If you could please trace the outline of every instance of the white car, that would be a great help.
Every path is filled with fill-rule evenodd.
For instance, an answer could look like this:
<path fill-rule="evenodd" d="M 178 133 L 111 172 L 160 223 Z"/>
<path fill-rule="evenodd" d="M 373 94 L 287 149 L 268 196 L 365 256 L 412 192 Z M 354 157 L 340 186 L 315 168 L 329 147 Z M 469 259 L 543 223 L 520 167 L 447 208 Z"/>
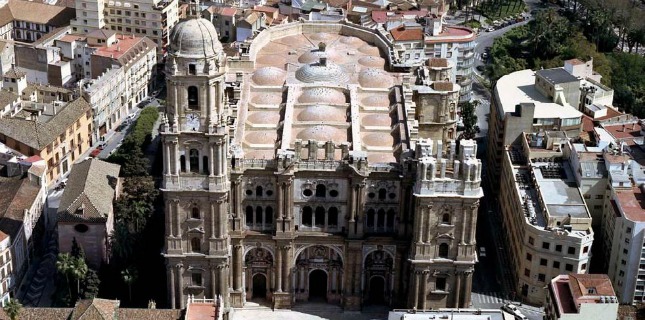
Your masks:
<path fill-rule="evenodd" d="M 515 305 L 511 304 L 506 304 L 501 307 L 501 310 L 510 314 L 514 316 L 516 318 L 514 319 L 523 320 L 528 320 L 528 318 L 524 315 L 522 313 Z"/>

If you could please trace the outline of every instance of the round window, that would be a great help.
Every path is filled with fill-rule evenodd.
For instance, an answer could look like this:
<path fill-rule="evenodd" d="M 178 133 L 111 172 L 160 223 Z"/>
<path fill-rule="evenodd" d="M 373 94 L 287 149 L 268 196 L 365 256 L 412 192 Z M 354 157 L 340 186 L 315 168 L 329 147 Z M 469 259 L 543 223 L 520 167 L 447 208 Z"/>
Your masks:
<path fill-rule="evenodd" d="M 331 190 L 329 193 L 331 197 L 337 197 L 339 194 L 340 193 L 336 190 Z"/>
<path fill-rule="evenodd" d="M 266 193 L 267 196 L 272 196 L 273 192 L 272 190 L 267 190 Z"/>
<path fill-rule="evenodd" d="M 307 197 L 309 197 L 313 195 L 313 191 L 310 189 L 307 189 L 303 190 L 302 194 Z"/>
<path fill-rule="evenodd" d="M 374 198 L 375 197 L 375 193 L 371 192 L 369 193 L 368 194 L 369 199 L 370 198 Z"/>
<path fill-rule="evenodd" d="M 394 193 L 389 193 L 388 197 L 391 199 L 392 199 L 396 198 L 396 194 Z"/>
<path fill-rule="evenodd" d="M 87 225 L 83 224 L 78 224 L 74 226 L 75 231 L 79 232 L 80 233 L 84 233 L 88 231 L 89 229 L 89 227 Z"/>
<path fill-rule="evenodd" d="M 253 194 L 253 191 L 251 190 L 246 190 L 245 194 L 246 192 L 246 196 L 247 194 L 249 196 Z"/>

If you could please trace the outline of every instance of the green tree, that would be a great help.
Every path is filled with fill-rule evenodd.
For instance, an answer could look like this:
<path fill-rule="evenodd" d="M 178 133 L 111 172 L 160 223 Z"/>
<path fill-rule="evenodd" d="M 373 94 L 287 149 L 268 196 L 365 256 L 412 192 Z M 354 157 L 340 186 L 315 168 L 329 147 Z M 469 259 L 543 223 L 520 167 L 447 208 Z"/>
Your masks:
<path fill-rule="evenodd" d="M 10 299 L 7 303 L 3 308 L 4 312 L 8 315 L 11 320 L 17 320 L 21 309 L 22 309 L 22 305 L 15 299 Z"/>
<path fill-rule="evenodd" d="M 130 303 L 132 300 L 132 284 L 137 281 L 138 277 L 138 273 L 135 267 L 130 267 L 120 273 L 124 282 L 128 287 L 129 299 Z"/>

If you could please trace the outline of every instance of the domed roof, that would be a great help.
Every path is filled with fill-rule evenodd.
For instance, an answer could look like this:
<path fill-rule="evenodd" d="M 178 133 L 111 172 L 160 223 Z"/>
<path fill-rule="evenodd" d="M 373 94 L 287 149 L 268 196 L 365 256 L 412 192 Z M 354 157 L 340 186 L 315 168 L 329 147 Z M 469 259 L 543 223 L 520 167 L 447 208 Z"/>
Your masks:
<path fill-rule="evenodd" d="M 297 116 L 297 120 L 302 121 L 315 121 L 338 122 L 346 122 L 347 120 L 346 112 L 341 108 L 331 106 L 323 105 L 314 105 L 303 108 L 303 110 L 299 112 Z"/>
<path fill-rule="evenodd" d="M 358 79 L 359 83 L 362 87 L 369 88 L 390 88 L 393 84 L 393 80 L 391 76 L 386 72 L 380 69 L 372 68 L 367 68 L 360 72 Z"/>
<path fill-rule="evenodd" d="M 385 63 L 384 59 L 380 57 L 370 56 L 366 56 L 359 59 L 357 62 L 363 66 L 368 67 L 380 67 L 380 68 L 384 67 Z"/>
<path fill-rule="evenodd" d="M 271 131 L 254 131 L 247 133 L 245 136 L 245 140 L 247 143 L 254 144 L 274 144 L 276 139 L 276 133 Z"/>
<path fill-rule="evenodd" d="M 387 147 L 392 146 L 394 141 L 393 137 L 389 134 L 377 133 L 368 133 L 362 137 L 362 143 L 368 146 L 379 147 Z"/>
<path fill-rule="evenodd" d="M 326 125 L 315 125 L 303 129 L 296 135 L 296 139 L 307 140 L 328 141 L 331 140 L 335 142 L 342 142 L 346 141 L 347 137 L 347 132 L 344 130 L 336 128 L 332 126 Z"/>
<path fill-rule="evenodd" d="M 222 45 L 218 39 L 218 34 L 213 24 L 207 20 L 202 18 L 193 18 L 181 21 L 175 25 L 171 32 L 170 41 L 170 46 L 171 50 L 176 56 L 195 57 L 212 57 L 217 55 L 223 50 Z"/>
<path fill-rule="evenodd" d="M 386 95 L 371 95 L 366 97 L 361 100 L 362 105 L 366 106 L 375 107 L 389 107 L 390 105 L 390 101 L 388 96 Z"/>
<path fill-rule="evenodd" d="M 281 86 L 284 82 L 286 77 L 286 73 L 284 70 L 274 67 L 265 67 L 259 69 L 255 71 L 252 77 L 253 82 L 258 85 L 265 86 Z"/>
<path fill-rule="evenodd" d="M 296 71 L 296 78 L 301 81 L 306 83 L 323 82 L 345 83 L 349 80 L 348 76 L 339 65 L 328 62 L 324 64 L 318 63 L 305 65 Z"/>
<path fill-rule="evenodd" d="M 275 125 L 280 121 L 281 117 L 278 112 L 266 111 L 254 111 L 249 114 L 247 118 L 248 121 L 254 124 L 271 124 Z"/>
<path fill-rule="evenodd" d="M 278 105 L 282 103 L 282 98 L 281 94 L 277 93 L 257 92 L 256 93 L 252 93 L 251 103 L 253 103 L 257 105 Z"/>
<path fill-rule="evenodd" d="M 370 114 L 362 117 L 361 122 L 362 126 L 387 126 L 387 127 L 391 126 L 392 121 L 389 115 L 387 114 Z"/>
<path fill-rule="evenodd" d="M 343 104 L 347 102 L 345 95 L 342 91 L 335 89 L 327 87 L 311 87 L 309 88 L 305 88 L 299 97 L 297 102 L 304 103 L 320 103 L 339 104 Z"/>

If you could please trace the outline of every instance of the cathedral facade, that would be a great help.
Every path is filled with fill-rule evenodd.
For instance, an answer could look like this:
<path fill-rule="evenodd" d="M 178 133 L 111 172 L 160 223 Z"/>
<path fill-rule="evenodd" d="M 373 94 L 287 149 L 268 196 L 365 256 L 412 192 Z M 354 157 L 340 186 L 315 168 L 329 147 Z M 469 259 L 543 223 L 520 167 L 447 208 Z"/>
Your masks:
<path fill-rule="evenodd" d="M 167 108 L 161 133 L 164 162 L 163 193 L 165 201 L 167 281 L 172 308 L 184 308 L 187 297 L 208 298 L 221 297 L 226 307 L 243 307 L 247 301 L 257 301 L 278 308 L 289 308 L 303 301 L 325 301 L 353 311 L 370 304 L 422 309 L 469 306 L 473 267 L 476 260 L 475 230 L 481 187 L 481 162 L 476 159 L 476 144 L 470 140 L 455 141 L 459 87 L 449 81 L 450 64 L 437 58 L 413 70 L 396 71 L 389 68 L 388 41 L 373 30 L 348 23 L 298 22 L 266 29 L 227 57 L 210 22 L 194 16 L 179 23 L 173 30 L 167 66 Z"/>

